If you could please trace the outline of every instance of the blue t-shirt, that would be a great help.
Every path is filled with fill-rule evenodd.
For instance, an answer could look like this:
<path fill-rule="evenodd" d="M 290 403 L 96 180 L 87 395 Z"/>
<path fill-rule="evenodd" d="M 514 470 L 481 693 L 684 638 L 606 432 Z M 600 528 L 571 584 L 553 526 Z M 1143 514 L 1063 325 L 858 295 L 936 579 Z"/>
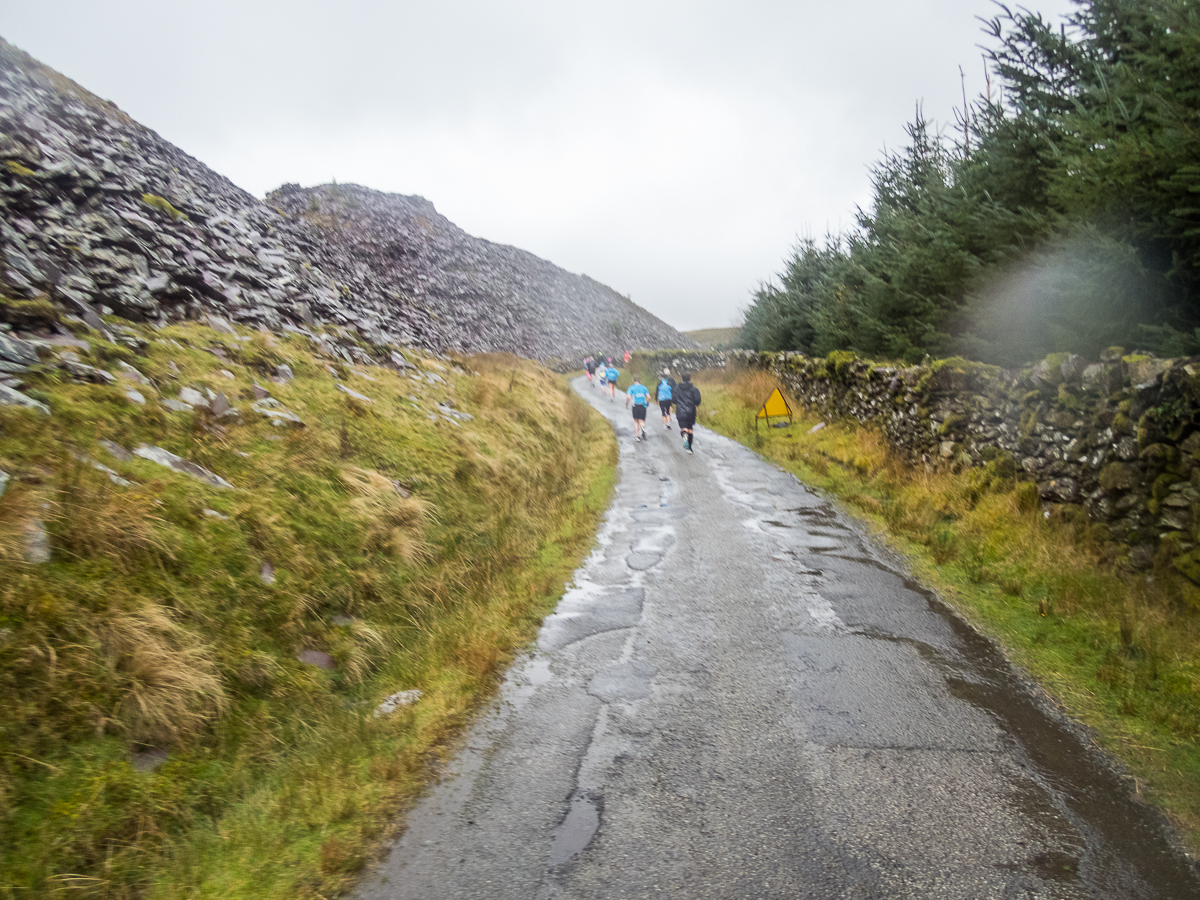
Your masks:
<path fill-rule="evenodd" d="M 631 399 L 634 406 L 647 406 L 649 401 L 650 394 L 648 389 L 642 384 L 635 383 L 627 390 L 627 394 Z"/>
<path fill-rule="evenodd" d="M 660 382 L 657 388 L 657 394 L 659 402 L 672 400 L 672 390 L 671 385 L 664 377 Z"/>
<path fill-rule="evenodd" d="M 619 379 L 619 373 L 617 369 L 613 367 L 608 367 L 607 372 L 607 380 L 614 383 Z"/>

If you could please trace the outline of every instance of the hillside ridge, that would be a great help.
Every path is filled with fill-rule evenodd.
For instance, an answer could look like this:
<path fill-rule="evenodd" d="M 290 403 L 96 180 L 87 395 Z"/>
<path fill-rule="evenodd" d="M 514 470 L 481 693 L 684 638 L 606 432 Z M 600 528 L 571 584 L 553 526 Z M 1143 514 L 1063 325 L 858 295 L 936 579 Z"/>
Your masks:
<path fill-rule="evenodd" d="M 424 198 L 382 193 L 355 185 L 283 186 L 261 201 L 74 82 L 0 39 L 0 292 L 19 300 L 47 299 L 78 314 L 96 328 L 107 311 L 135 320 L 163 323 L 217 313 L 239 323 L 277 331 L 287 325 L 340 324 L 379 348 L 410 346 L 431 351 L 506 351 L 541 360 L 585 351 L 694 346 L 689 339 L 615 291 L 586 276 L 570 273 L 528 252 L 467 235 Z"/>

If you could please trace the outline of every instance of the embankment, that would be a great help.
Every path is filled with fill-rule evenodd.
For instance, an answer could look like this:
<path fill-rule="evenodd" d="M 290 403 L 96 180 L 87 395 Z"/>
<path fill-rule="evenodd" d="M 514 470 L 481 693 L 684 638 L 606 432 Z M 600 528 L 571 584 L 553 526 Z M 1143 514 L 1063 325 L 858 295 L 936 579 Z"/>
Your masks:
<path fill-rule="evenodd" d="M 0 898 L 79 894 L 97 898 L 330 896 L 339 892 L 385 837 L 395 812 L 416 791 L 444 741 L 494 686 L 495 676 L 537 627 L 592 542 L 611 485 L 615 458 L 611 432 L 554 375 L 509 354 L 448 359 L 366 345 L 348 328 L 294 328 L 283 334 L 247 330 L 221 319 L 156 327 L 108 318 L 99 332 L 68 316 L 52 331 L 0 331 L 0 819 Z"/>

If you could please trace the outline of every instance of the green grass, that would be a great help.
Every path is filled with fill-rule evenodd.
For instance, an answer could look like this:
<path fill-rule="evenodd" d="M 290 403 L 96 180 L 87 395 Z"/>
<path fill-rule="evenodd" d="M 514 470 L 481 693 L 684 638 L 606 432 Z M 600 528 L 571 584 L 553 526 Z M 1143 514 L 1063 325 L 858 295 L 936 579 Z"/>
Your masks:
<path fill-rule="evenodd" d="M 164 398 L 187 386 L 224 392 L 239 416 L 169 411 L 149 387 L 145 406 L 126 400 L 119 386 L 76 384 L 50 367 L 28 378 L 27 390 L 50 404 L 53 416 L 0 406 L 0 469 L 14 477 L 0 500 L 0 847 L 0 897 L 329 897 L 345 889 L 381 844 L 453 735 L 492 692 L 507 663 L 530 640 L 592 542 L 616 473 L 611 431 L 555 375 L 514 357 L 479 356 L 455 364 L 412 358 L 419 371 L 444 378 L 442 385 L 374 366 L 348 366 L 302 336 L 223 335 L 196 325 L 136 330 L 147 343 L 144 353 L 89 337 L 85 361 L 107 370 L 127 361 L 155 381 Z M 222 490 L 138 458 L 122 463 L 99 448 L 99 440 L 161 446 L 225 477 L 236 489 Z M 250 410 L 255 381 L 306 421 L 303 428 L 278 428 Z M 22 562 L 26 531 L 44 521 L 53 552 L 49 564 Z M 384 696 L 415 687 L 425 696 L 387 718 L 372 716 Z M 475 416 L 460 427 L 428 416 L 440 400 Z M 168 754 L 155 771 L 136 772 L 131 755 L 152 750 Z M 298 661 L 300 650 L 327 652 L 337 663 L 331 672 Z M 297 374 L 287 385 L 268 380 L 282 361 Z M 89 463 L 110 466 L 133 485 L 121 488 Z M 338 380 L 375 401 L 364 404 L 337 390 Z M 274 584 L 260 577 L 264 562 L 274 570 Z"/>
<path fill-rule="evenodd" d="M 755 428 L 755 413 L 777 383 L 764 372 L 713 372 L 698 379 L 706 402 L 697 420 L 751 447 L 838 500 L 910 559 L 914 572 L 983 631 L 991 635 L 1076 718 L 1094 729 L 1100 741 L 1127 765 L 1143 795 L 1169 813 L 1194 853 L 1200 850 L 1200 594 L 1162 560 L 1151 578 L 1119 569 L 1110 556 L 1112 551 L 1085 517 L 1045 516 L 1033 485 L 1018 480 L 1013 460 L 999 455 L 984 467 L 955 473 L 918 471 L 890 451 L 881 432 L 852 423 L 831 422 L 812 435 L 806 433 L 822 419 L 790 400 L 798 415 L 792 428 Z"/>
<path fill-rule="evenodd" d="M 695 341 L 704 349 L 725 349 L 731 347 L 739 339 L 741 331 L 740 327 L 726 327 L 724 328 L 711 328 L 682 332 L 688 337 Z"/>

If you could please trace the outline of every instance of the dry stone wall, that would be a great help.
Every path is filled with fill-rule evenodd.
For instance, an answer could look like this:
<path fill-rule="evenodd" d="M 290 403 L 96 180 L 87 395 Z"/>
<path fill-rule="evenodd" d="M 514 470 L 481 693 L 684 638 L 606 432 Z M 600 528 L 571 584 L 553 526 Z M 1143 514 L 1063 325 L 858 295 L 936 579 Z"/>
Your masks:
<path fill-rule="evenodd" d="M 657 375 L 665 368 L 669 369 L 672 376 L 677 378 L 684 373 L 693 373 L 712 368 L 725 368 L 728 353 L 721 351 L 695 350 L 684 350 L 676 349 L 638 353 L 631 362 L 638 373 L 650 376 Z"/>
<path fill-rule="evenodd" d="M 828 415 L 880 426 L 893 446 L 919 464 L 935 467 L 977 466 L 994 461 L 1010 466 L 1016 478 L 1035 484 L 1046 511 L 1090 517 L 1109 540 L 1128 548 L 1129 564 L 1142 569 L 1168 560 L 1195 582 L 1200 578 L 1200 358 L 1167 360 L 1126 353 L 1113 347 L 1094 363 L 1070 354 L 1054 355 L 1025 370 L 1007 370 L 953 358 L 911 367 L 880 365 L 839 352 L 821 360 L 792 353 L 731 352 L 736 364 L 770 371 L 797 402 Z"/>
<path fill-rule="evenodd" d="M 727 354 L 723 352 L 687 349 L 659 350 L 639 350 L 631 353 L 631 361 L 627 368 L 622 361 L 623 355 L 620 350 L 607 349 L 607 345 L 601 344 L 599 352 L 604 356 L 611 356 L 621 370 L 627 369 L 647 380 L 667 367 L 675 378 L 685 372 L 696 372 L 711 368 L 725 368 Z M 583 354 L 564 358 L 553 358 L 545 362 L 555 372 L 564 373 L 577 371 L 583 368 Z M 587 352 L 594 356 L 597 351 L 594 347 Z"/>
<path fill-rule="evenodd" d="M 133 320 L 161 322 L 215 313 L 234 322 L 277 330 L 286 326 L 335 325 L 366 344 L 380 348 L 408 346 L 434 351 L 507 351 L 538 359 L 609 341 L 623 347 L 692 346 L 690 340 L 613 290 L 583 276 L 574 275 L 528 253 L 465 235 L 422 198 L 383 194 L 349 185 L 306 190 L 286 185 L 263 203 L 70 80 L 0 39 L 0 295 L 18 303 L 0 304 L 6 321 L 34 315 L 28 303 L 44 299 L 100 328 L 100 315 L 111 311 Z"/>

